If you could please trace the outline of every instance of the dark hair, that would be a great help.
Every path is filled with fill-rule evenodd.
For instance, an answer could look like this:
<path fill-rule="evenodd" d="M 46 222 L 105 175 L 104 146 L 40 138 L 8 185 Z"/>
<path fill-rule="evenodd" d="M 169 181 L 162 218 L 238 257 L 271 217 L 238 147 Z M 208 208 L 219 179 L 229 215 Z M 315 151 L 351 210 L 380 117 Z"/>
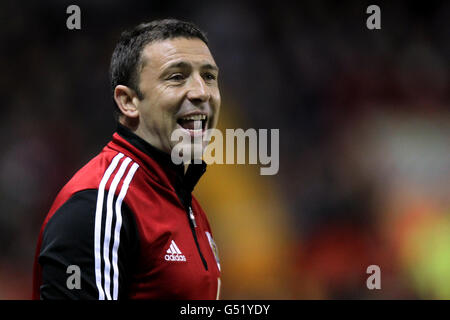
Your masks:
<path fill-rule="evenodd" d="M 142 51 L 147 44 L 157 41 L 179 37 L 190 38 L 198 38 L 208 45 L 207 35 L 194 24 L 190 22 L 181 21 L 176 19 L 162 19 L 140 24 L 129 30 L 124 31 L 120 37 L 112 55 L 110 66 L 110 76 L 113 95 L 115 87 L 120 84 L 127 86 L 134 90 L 140 99 L 144 99 L 139 87 L 139 75 L 142 64 Z M 117 105 L 115 104 L 114 113 L 116 120 L 121 113 Z"/>

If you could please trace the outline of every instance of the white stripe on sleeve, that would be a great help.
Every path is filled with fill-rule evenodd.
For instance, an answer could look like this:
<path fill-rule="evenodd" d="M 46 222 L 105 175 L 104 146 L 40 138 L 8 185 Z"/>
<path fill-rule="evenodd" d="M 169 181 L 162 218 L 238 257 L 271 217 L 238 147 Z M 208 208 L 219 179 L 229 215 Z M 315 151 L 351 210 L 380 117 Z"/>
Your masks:
<path fill-rule="evenodd" d="M 103 247 L 104 271 L 104 287 L 106 298 L 107 300 L 111 300 L 110 281 L 110 267 L 109 250 L 111 234 L 112 229 L 113 207 L 113 202 L 115 193 L 117 186 L 122 178 L 125 171 L 131 161 L 131 159 L 127 157 L 122 163 L 111 184 L 108 192 L 107 201 L 107 210 L 105 226 L 105 231 Z"/>
<path fill-rule="evenodd" d="M 99 300 L 105 300 L 105 295 L 102 286 L 101 263 L 101 253 L 100 244 L 102 217 L 103 206 L 104 192 L 105 187 L 112 173 L 115 169 L 119 161 L 124 155 L 122 153 L 118 153 L 113 159 L 111 163 L 105 172 L 102 178 L 98 189 L 98 193 L 96 207 L 95 219 L 94 240 L 95 271 L 96 283 L 99 294 Z"/>
<path fill-rule="evenodd" d="M 125 198 L 129 185 L 135 173 L 139 166 L 136 162 L 131 167 L 123 183 L 122 187 L 115 205 L 116 218 L 116 222 L 114 234 L 114 242 L 112 254 L 113 276 L 113 299 L 116 300 L 118 299 L 118 290 L 119 286 L 118 281 L 119 274 L 118 267 L 118 250 L 120 242 L 120 233 L 122 222 L 121 206 L 124 198 Z"/>

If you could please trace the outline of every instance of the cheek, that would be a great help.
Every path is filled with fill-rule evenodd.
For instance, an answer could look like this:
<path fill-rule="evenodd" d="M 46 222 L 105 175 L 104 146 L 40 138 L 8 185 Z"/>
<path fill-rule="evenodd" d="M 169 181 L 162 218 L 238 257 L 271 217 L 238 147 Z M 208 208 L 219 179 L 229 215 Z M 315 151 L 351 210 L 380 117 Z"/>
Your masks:
<path fill-rule="evenodd" d="M 161 108 L 164 112 L 175 114 L 179 106 L 183 96 L 183 92 L 180 88 L 176 87 L 165 87 L 161 92 L 160 90 L 158 97 Z"/>
<path fill-rule="evenodd" d="M 218 91 L 212 95 L 212 102 L 211 104 L 213 108 L 215 113 L 216 113 L 216 117 L 217 117 L 220 110 L 221 101 L 221 97 L 219 91 Z"/>
<path fill-rule="evenodd" d="M 169 88 L 165 88 L 161 90 L 156 90 L 151 97 L 148 102 L 149 108 L 149 112 L 147 116 L 151 121 L 155 122 L 167 124 L 174 121 L 174 116 L 177 110 L 178 100 L 177 98 L 178 96 L 174 91 Z"/>

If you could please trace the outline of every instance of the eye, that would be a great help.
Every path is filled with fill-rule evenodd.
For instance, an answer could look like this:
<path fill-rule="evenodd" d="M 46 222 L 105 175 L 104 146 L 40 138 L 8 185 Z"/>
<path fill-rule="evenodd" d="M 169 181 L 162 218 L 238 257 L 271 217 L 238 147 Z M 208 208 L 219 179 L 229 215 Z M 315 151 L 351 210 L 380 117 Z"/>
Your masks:
<path fill-rule="evenodd" d="M 212 73 L 208 72 L 204 74 L 204 76 L 206 80 L 210 80 L 211 81 L 216 80 L 217 76 Z"/>
<path fill-rule="evenodd" d="M 181 81 L 185 79 L 184 75 L 180 73 L 175 73 L 177 74 L 173 74 L 167 78 L 169 79 L 167 80 Z"/>

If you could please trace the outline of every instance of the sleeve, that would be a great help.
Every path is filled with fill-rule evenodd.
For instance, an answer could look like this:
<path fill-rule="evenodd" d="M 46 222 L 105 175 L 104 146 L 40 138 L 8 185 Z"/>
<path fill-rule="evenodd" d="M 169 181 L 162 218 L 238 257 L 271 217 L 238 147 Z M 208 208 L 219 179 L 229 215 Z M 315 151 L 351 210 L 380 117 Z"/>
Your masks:
<path fill-rule="evenodd" d="M 139 243 L 137 229 L 133 213 L 124 202 L 116 205 L 117 196 L 108 202 L 106 198 L 102 202 L 97 199 L 98 194 L 97 190 L 85 190 L 75 194 L 56 211 L 45 227 L 42 240 L 42 244 L 38 260 L 42 268 L 42 282 L 40 288 L 40 299 L 97 299 L 102 300 L 126 298 L 131 274 L 137 260 Z"/>

